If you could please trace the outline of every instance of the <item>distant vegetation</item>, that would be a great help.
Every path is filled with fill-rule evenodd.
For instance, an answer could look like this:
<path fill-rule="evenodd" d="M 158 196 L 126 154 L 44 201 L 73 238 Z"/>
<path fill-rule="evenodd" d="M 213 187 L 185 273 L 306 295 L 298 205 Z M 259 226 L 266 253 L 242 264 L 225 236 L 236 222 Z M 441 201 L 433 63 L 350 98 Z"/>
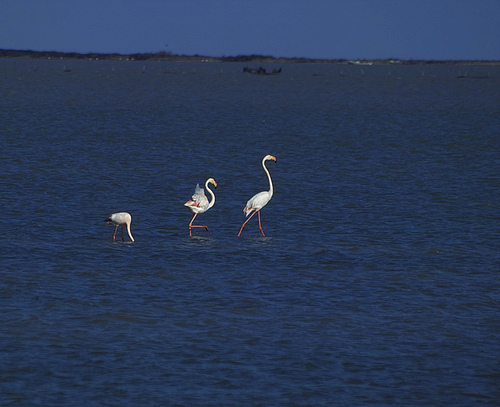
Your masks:
<path fill-rule="evenodd" d="M 232 62 L 255 63 L 347 63 L 364 65 L 379 64 L 391 64 L 414 65 L 434 64 L 481 65 L 500 65 L 500 61 L 444 60 L 402 60 L 394 58 L 386 59 L 360 59 L 356 60 L 336 59 L 287 58 L 259 55 L 246 55 L 219 57 L 192 55 L 191 56 L 174 54 L 167 52 L 126 54 L 112 53 L 82 53 L 50 51 L 12 50 L 0 49 L 0 58 L 21 58 L 44 59 L 72 59 L 105 60 L 167 61 L 206 62 Z"/>

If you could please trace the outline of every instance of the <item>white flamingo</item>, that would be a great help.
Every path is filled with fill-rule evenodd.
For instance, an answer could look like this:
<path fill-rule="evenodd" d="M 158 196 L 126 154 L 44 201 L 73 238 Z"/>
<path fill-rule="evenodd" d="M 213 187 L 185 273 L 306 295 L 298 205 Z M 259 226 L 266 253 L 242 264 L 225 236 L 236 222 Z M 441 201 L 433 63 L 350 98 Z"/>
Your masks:
<path fill-rule="evenodd" d="M 191 200 L 187 201 L 184 205 L 187 206 L 194 215 L 191 220 L 189 224 L 189 232 L 191 237 L 192 227 L 202 227 L 209 231 L 208 227 L 204 225 L 194 225 L 192 224 L 197 215 L 205 212 L 212 207 L 215 203 L 215 196 L 211 189 L 207 186 L 210 183 L 217 187 L 217 183 L 213 178 L 209 178 L 205 183 L 205 187 L 211 196 L 212 198 L 210 203 L 204 193 L 204 189 L 199 187 L 199 184 L 197 184 L 196 188 Z"/>
<path fill-rule="evenodd" d="M 239 231 L 238 235 L 239 237 L 241 233 L 246 224 L 252 217 L 257 211 L 258 215 L 259 223 L 259 228 L 263 236 L 265 236 L 261 226 L 260 211 L 271 199 L 273 195 L 273 186 L 270 174 L 268 170 L 265 165 L 265 161 L 272 160 L 276 162 L 278 161 L 274 156 L 270 155 L 266 155 L 262 161 L 262 166 L 264 170 L 267 175 L 269 182 L 269 191 L 263 191 L 253 196 L 247 203 L 243 211 L 247 217 L 251 212 L 251 216 L 244 222 Z"/>
<path fill-rule="evenodd" d="M 126 212 L 121 212 L 112 214 L 105 219 L 106 222 L 110 222 L 116 225 L 115 230 L 113 236 L 113 241 L 115 241 L 115 238 L 118 227 L 121 226 L 122 228 L 122 240 L 124 241 L 123 227 L 126 226 L 128 234 L 132 242 L 134 242 L 134 239 L 131 233 L 131 215 Z"/>

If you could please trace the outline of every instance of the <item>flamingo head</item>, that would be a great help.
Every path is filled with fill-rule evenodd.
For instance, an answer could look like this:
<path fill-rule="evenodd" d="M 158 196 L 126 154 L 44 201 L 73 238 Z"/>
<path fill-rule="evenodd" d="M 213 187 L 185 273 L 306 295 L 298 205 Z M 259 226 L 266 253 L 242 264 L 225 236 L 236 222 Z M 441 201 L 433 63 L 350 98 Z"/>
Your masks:
<path fill-rule="evenodd" d="M 276 163 L 277 161 L 276 157 L 275 157 L 271 155 L 266 155 L 264 159 L 264 161 L 271 160 L 275 161 Z"/>
<path fill-rule="evenodd" d="M 216 186 L 217 188 L 217 182 L 213 179 L 215 178 L 210 178 L 206 181 L 209 183 L 213 184 L 215 188 Z"/>

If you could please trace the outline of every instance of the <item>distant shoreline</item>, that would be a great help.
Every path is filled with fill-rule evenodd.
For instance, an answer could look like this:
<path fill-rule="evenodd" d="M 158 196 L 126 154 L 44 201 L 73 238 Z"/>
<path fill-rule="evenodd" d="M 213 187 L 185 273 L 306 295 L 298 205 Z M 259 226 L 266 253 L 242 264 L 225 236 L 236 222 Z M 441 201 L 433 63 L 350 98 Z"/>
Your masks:
<path fill-rule="evenodd" d="M 500 60 L 405 60 L 392 58 L 388 59 L 356 59 L 352 60 L 344 59 L 324 59 L 304 58 L 300 57 L 294 58 L 288 58 L 258 55 L 245 55 L 217 57 L 196 55 L 180 55 L 167 52 L 126 54 L 112 53 L 84 53 L 49 51 L 13 50 L 0 49 L 0 58 L 41 59 L 72 59 L 95 60 L 136 61 L 192 62 L 231 62 L 254 63 L 301 63 L 336 64 L 346 64 L 363 66 L 372 65 L 429 65 L 433 64 L 440 65 L 500 65 Z"/>

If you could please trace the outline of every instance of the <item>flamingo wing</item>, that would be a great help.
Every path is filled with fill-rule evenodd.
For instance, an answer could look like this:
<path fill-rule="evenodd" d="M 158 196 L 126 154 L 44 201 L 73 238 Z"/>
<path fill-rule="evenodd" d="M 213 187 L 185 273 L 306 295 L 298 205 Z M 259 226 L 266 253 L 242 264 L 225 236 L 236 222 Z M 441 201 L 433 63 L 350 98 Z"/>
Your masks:
<path fill-rule="evenodd" d="M 114 213 L 107 217 L 105 221 L 114 223 L 115 225 L 122 226 L 126 224 L 127 222 L 131 223 L 131 216 L 129 213 L 125 212 L 121 212 L 119 213 Z"/>
<path fill-rule="evenodd" d="M 185 203 L 184 205 L 190 207 L 194 208 L 205 209 L 208 205 L 209 203 L 203 188 L 200 188 L 199 184 L 197 184 L 194 194 L 192 195 L 192 199 Z"/>
<path fill-rule="evenodd" d="M 269 191 L 263 191 L 253 196 L 247 203 L 244 209 L 242 210 L 244 211 L 246 216 L 248 216 L 251 212 L 255 211 L 259 211 L 261 209 L 270 201 L 271 197 Z"/>

